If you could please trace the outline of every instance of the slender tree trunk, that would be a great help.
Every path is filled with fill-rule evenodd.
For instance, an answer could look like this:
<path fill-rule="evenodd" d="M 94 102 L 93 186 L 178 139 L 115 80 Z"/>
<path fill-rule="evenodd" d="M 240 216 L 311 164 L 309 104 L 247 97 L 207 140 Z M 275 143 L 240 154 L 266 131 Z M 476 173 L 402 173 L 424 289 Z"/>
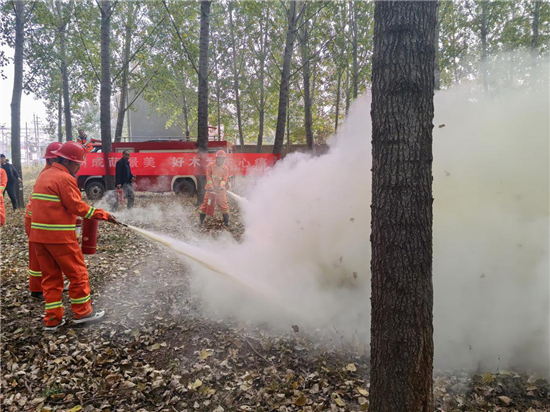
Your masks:
<path fill-rule="evenodd" d="M 126 114 L 127 120 L 126 118 L 127 126 L 127 132 L 128 134 L 127 141 L 131 141 L 131 125 L 130 118 L 131 120 L 129 101 L 130 103 L 129 87 L 127 83 L 126 92 L 126 97 L 127 95 L 126 104 Z"/>
<path fill-rule="evenodd" d="M 127 109 L 126 102 L 128 100 L 127 92 L 128 88 L 129 66 L 130 55 L 133 24 L 134 16 L 134 2 L 128 2 L 127 18 L 125 30 L 125 37 L 123 55 L 123 63 L 124 67 L 122 72 L 121 83 L 121 92 L 120 101 L 121 103 L 117 115 L 117 121 L 115 129 L 115 142 L 120 142 L 121 140 L 124 122 L 124 116 Z"/>
<path fill-rule="evenodd" d="M 12 163 L 22 180 L 23 178 L 21 160 L 21 102 L 23 86 L 23 72 L 24 68 L 23 64 L 24 42 L 25 11 L 23 0 L 15 0 L 15 44 L 14 67 L 14 81 L 12 98 L 11 103 L 11 141 Z M 18 206 L 23 207 L 24 203 L 22 191 L 17 190 L 17 200 Z"/>
<path fill-rule="evenodd" d="M 63 124 L 63 120 L 62 115 L 63 111 L 62 92 L 61 89 L 58 98 L 58 142 L 63 142 L 63 129 L 62 131 Z"/>
<path fill-rule="evenodd" d="M 434 107 L 434 43 L 437 14 L 437 1 L 380 1 L 375 4 L 375 15 L 371 111 L 372 123 L 372 234 L 371 361 L 370 412 L 433 412 L 433 326 L 432 319 L 433 297 L 432 272 L 432 138 Z"/>
<path fill-rule="evenodd" d="M 232 61 L 233 69 L 234 85 L 235 99 L 237 114 L 238 129 L 241 152 L 244 152 L 244 143 L 242 126 L 241 109 L 239 91 L 240 86 L 239 83 L 239 74 L 237 66 L 237 54 L 235 36 L 234 32 L 233 13 L 232 6 L 233 2 L 231 0 L 229 3 L 229 15 L 230 29 L 232 49 Z"/>
<path fill-rule="evenodd" d="M 189 109 L 187 104 L 186 95 L 186 89 L 185 84 L 183 84 L 182 95 L 183 110 L 185 127 L 185 132 L 186 140 L 190 140 L 189 118 Z"/>
<path fill-rule="evenodd" d="M 296 0 L 289 1 L 288 22 L 283 60 L 283 65 L 281 77 L 279 96 L 278 112 L 274 145 L 273 150 L 273 154 L 281 154 L 283 146 L 285 129 L 285 122 L 287 115 L 287 109 L 289 97 L 289 83 L 292 54 L 294 45 L 296 26 L 296 10 L 297 4 Z"/>
<path fill-rule="evenodd" d="M 489 86 L 488 76 L 487 57 L 487 17 L 488 19 L 487 1 L 482 1 L 481 4 L 481 63 L 483 86 L 486 93 Z"/>
<path fill-rule="evenodd" d="M 197 148 L 200 155 L 201 167 L 201 171 L 198 177 L 198 183 L 197 200 L 201 204 L 204 199 L 204 191 L 206 180 L 205 172 L 206 160 L 206 155 L 208 151 L 208 59 L 209 37 L 209 21 L 210 17 L 211 1 L 201 1 L 200 43 L 199 44 L 199 71 L 198 76 L 199 80 L 198 93 Z"/>
<path fill-rule="evenodd" d="M 266 9 L 265 25 L 263 27 L 263 40 L 261 45 L 260 56 L 260 76 L 259 80 L 260 84 L 260 92 L 259 115 L 259 126 L 257 142 L 257 153 L 262 153 L 263 137 L 264 132 L 265 110 L 265 70 L 266 50 L 268 42 L 268 30 L 269 20 L 268 9 Z"/>
<path fill-rule="evenodd" d="M 358 44 L 357 46 L 358 38 L 357 15 L 357 11 L 356 0 L 352 0 L 350 3 L 350 11 L 352 15 L 352 46 L 353 68 L 353 99 L 355 100 L 358 95 Z"/>
<path fill-rule="evenodd" d="M 115 186 L 114 176 L 108 174 L 108 155 L 112 150 L 111 123 L 111 85 L 110 62 L 110 23 L 112 8 L 110 0 L 101 0 L 101 76 L 100 99 L 100 121 L 102 148 L 102 153 L 104 154 L 105 174 L 104 178 L 107 190 L 114 190 Z"/>
<path fill-rule="evenodd" d="M 219 75 L 218 62 L 218 57 L 216 54 L 215 63 L 215 70 L 214 70 L 216 78 L 215 77 L 216 87 L 216 96 L 217 116 L 217 140 L 221 142 L 221 107 L 220 100 L 221 92 Z M 216 44 L 216 51 L 218 51 L 218 44 Z"/>
<path fill-rule="evenodd" d="M 350 106 L 351 95 L 350 90 L 350 78 L 349 67 L 346 67 L 346 92 L 345 111 L 346 115 L 348 114 Z"/>
<path fill-rule="evenodd" d="M 67 67 L 66 48 L 66 28 L 69 22 L 74 3 L 72 0 L 69 4 L 68 9 L 69 20 L 66 20 L 63 11 L 64 6 L 60 1 L 56 1 L 56 6 L 60 24 L 59 28 L 60 46 L 61 73 L 62 77 L 62 83 L 64 107 L 66 141 L 72 141 L 72 123 L 70 101 L 69 83 Z"/>
<path fill-rule="evenodd" d="M 336 105 L 335 103 L 335 133 L 337 132 L 339 123 L 340 98 L 341 88 L 341 79 L 342 73 L 340 69 L 338 69 L 337 80 Z"/>
<path fill-rule="evenodd" d="M 306 20 L 303 24 L 300 40 L 302 63 L 304 102 L 304 109 L 306 141 L 307 147 L 309 151 L 313 151 L 313 137 L 312 124 L 313 122 L 311 109 L 312 107 L 312 100 L 310 86 L 310 82 L 311 78 L 308 47 L 309 47 L 308 41 L 309 33 L 308 23 Z"/>

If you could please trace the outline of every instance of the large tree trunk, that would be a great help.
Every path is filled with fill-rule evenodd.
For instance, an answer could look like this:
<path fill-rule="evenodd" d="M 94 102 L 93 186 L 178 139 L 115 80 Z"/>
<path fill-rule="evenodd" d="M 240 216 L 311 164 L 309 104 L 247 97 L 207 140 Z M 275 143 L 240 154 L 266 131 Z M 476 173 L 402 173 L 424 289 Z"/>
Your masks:
<path fill-rule="evenodd" d="M 107 190 L 113 190 L 115 186 L 114 176 L 108 174 L 108 155 L 112 150 L 111 123 L 111 114 L 110 110 L 111 96 L 110 54 L 110 23 L 112 8 L 110 0 L 101 0 L 101 76 L 100 99 L 100 125 L 101 131 L 102 151 L 104 155 L 105 170 L 106 172 L 104 178 Z"/>
<path fill-rule="evenodd" d="M 281 154 L 284 142 L 285 122 L 287 115 L 287 109 L 289 98 L 289 82 L 292 54 L 294 45 L 296 26 L 296 0 L 289 1 L 288 22 L 283 60 L 283 66 L 281 74 L 280 90 L 279 95 L 278 114 L 277 118 L 275 138 L 273 150 L 273 154 Z"/>
<path fill-rule="evenodd" d="M 259 118 L 259 126 L 257 142 L 257 153 L 262 153 L 263 137 L 264 132 L 265 112 L 265 62 L 267 55 L 268 33 L 269 17 L 268 13 L 268 9 L 266 9 L 265 25 L 262 28 L 264 33 L 260 51 L 260 76 L 259 80 L 260 86 Z"/>
<path fill-rule="evenodd" d="M 117 115 L 117 121 L 115 131 L 115 142 L 120 142 L 122 134 L 124 122 L 124 116 L 127 109 L 127 102 L 128 98 L 127 94 L 128 86 L 129 64 L 131 48 L 131 41 L 133 24 L 134 4 L 131 0 L 128 4 L 128 12 L 125 30 L 125 40 L 123 54 L 123 68 L 121 82 L 121 92 L 119 109 Z"/>
<path fill-rule="evenodd" d="M 488 91 L 489 83 L 488 79 L 487 54 L 487 22 L 488 16 L 487 5 L 488 1 L 481 1 L 481 30 L 480 28 L 481 35 L 481 65 L 483 86 L 486 93 Z"/>
<path fill-rule="evenodd" d="M 350 7 L 352 27 L 352 47 L 353 69 L 353 97 L 354 101 L 358 95 L 358 39 L 357 14 L 356 0 L 352 0 L 350 3 Z"/>
<path fill-rule="evenodd" d="M 63 129 L 62 131 L 63 120 L 62 115 L 63 111 L 62 96 L 62 92 L 61 89 L 58 98 L 58 125 L 57 129 L 58 135 L 58 142 L 63 142 Z"/>
<path fill-rule="evenodd" d="M 15 44 L 14 67 L 14 81 L 11 105 L 11 141 L 12 163 L 22 180 L 23 178 L 21 160 L 21 102 L 23 86 L 23 69 L 24 37 L 25 13 L 23 0 L 15 0 Z M 17 202 L 19 207 L 23 207 L 24 203 L 23 196 L 23 191 L 17 190 Z"/>
<path fill-rule="evenodd" d="M 336 102 L 335 107 L 335 133 L 337 132 L 339 123 L 340 98 L 341 90 L 341 79 L 342 73 L 340 69 L 338 69 L 337 80 Z"/>
<path fill-rule="evenodd" d="M 237 114 L 237 118 L 239 138 L 240 147 L 242 153 L 244 150 L 244 143 L 242 126 L 241 107 L 240 102 L 239 87 L 240 89 L 239 80 L 239 74 L 237 66 L 237 56 L 236 43 L 235 39 L 233 18 L 232 7 L 233 2 L 230 1 L 229 6 L 229 14 L 230 30 L 232 46 L 232 62 L 234 82 L 235 101 Z"/>
<path fill-rule="evenodd" d="M 204 199 L 204 191 L 206 180 L 205 172 L 206 160 L 206 155 L 208 151 L 208 59 L 209 37 L 209 22 L 211 5 L 211 1 L 201 1 L 201 18 L 199 52 L 199 71 L 198 76 L 199 82 L 198 91 L 197 148 L 201 158 L 201 173 L 198 177 L 198 183 L 197 200 L 201 204 Z"/>
<path fill-rule="evenodd" d="M 66 21 L 63 11 L 64 6 L 60 1 L 56 1 L 56 6 L 60 24 L 59 28 L 60 46 L 61 73 L 62 77 L 62 85 L 64 106 L 65 128 L 66 140 L 69 141 L 73 140 L 72 129 L 72 123 L 70 101 L 69 83 L 67 67 L 66 48 L 66 28 L 69 22 L 74 3 L 72 0 L 69 4 L 68 17 Z"/>
<path fill-rule="evenodd" d="M 312 99 L 310 85 L 311 76 L 310 69 L 308 43 L 309 31 L 308 22 L 305 21 L 302 28 L 302 32 L 300 40 L 302 63 L 304 102 L 304 115 L 306 139 L 307 147 L 309 151 L 313 151 L 313 135 L 312 126 L 313 122 L 312 113 Z"/>
<path fill-rule="evenodd" d="M 432 319 L 433 297 L 432 272 L 432 136 L 434 108 L 434 42 L 437 13 L 437 1 L 380 1 L 375 4 L 375 17 L 372 86 L 372 207 L 372 236 L 371 359 L 370 412 L 433 412 L 433 326 Z"/>
<path fill-rule="evenodd" d="M 219 75 L 218 61 L 218 57 L 217 53 L 218 49 L 218 45 L 216 43 L 216 57 L 214 63 L 215 65 L 214 70 L 215 74 L 216 94 L 216 98 L 217 120 L 217 140 L 221 142 L 221 105 L 220 101 L 221 95 L 221 91 Z"/>

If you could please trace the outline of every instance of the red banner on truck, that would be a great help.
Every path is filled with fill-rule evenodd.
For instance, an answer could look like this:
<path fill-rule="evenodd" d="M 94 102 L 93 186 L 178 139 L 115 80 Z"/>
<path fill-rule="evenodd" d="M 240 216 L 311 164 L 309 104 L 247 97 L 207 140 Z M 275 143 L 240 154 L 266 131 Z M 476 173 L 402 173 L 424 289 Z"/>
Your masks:
<path fill-rule="evenodd" d="M 152 175 L 156 176 L 165 175 L 169 176 L 178 175 L 200 175 L 201 168 L 215 162 L 215 154 L 205 154 L 205 164 L 201 163 L 201 155 L 197 153 L 131 153 L 130 162 L 132 174 L 136 176 Z M 254 169 L 261 170 L 274 165 L 280 156 L 272 154 L 255 154 L 233 153 L 228 155 L 225 164 L 229 167 L 230 175 L 245 175 Z M 106 156 L 102 153 L 88 153 L 78 175 L 105 175 L 105 157 L 107 157 L 109 174 L 114 175 L 117 161 L 122 157 L 122 153 L 110 153 Z"/>

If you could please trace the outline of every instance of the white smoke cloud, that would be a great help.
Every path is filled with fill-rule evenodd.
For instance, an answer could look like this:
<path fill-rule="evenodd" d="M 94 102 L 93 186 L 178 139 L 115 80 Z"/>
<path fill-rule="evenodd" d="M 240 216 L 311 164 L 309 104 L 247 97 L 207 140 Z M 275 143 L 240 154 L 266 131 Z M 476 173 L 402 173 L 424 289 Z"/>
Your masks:
<path fill-rule="evenodd" d="M 437 93 L 435 100 L 434 139 L 434 310 L 436 366 L 442 368 L 495 369 L 498 365 L 531 369 L 548 362 L 549 300 L 549 143 L 549 104 L 547 78 L 541 77 L 544 81 L 535 91 L 498 89 L 498 96 L 485 97 L 480 89 L 467 84 Z M 196 264 L 191 264 L 195 273 L 193 285 L 212 309 L 219 313 L 286 327 L 292 324 L 328 331 L 337 330 L 348 339 L 360 339 L 367 347 L 370 331 L 370 254 L 371 150 L 370 98 L 364 95 L 354 103 L 343 126 L 331 143 L 330 153 L 320 157 L 297 154 L 289 155 L 243 193 L 250 202 L 243 210 L 246 233 L 242 243 L 218 239 L 204 244 L 199 254 L 259 293 L 251 293 L 241 286 Z"/>

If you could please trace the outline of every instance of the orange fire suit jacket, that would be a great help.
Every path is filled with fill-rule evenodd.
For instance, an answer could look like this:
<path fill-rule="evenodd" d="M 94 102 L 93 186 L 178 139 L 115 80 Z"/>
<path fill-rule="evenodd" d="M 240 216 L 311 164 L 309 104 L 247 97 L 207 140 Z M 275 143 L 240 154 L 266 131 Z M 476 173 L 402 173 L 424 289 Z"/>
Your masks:
<path fill-rule="evenodd" d="M 84 147 L 87 153 L 91 152 L 93 149 L 92 139 L 87 138 L 87 135 L 84 139 L 79 137 L 78 137 L 77 141 Z"/>
<path fill-rule="evenodd" d="M 75 231 L 76 223 L 76 216 L 91 219 L 107 220 L 110 216 L 107 212 L 89 205 L 83 201 L 75 179 L 63 165 L 55 163 L 51 168 L 40 175 L 33 189 L 31 210 L 32 218 L 30 236 L 29 240 L 32 242 L 50 244 L 64 244 L 78 242 Z"/>
<path fill-rule="evenodd" d="M 31 196 L 27 205 L 25 215 L 25 227 L 27 235 L 28 237 L 30 234 L 30 229 L 32 213 L 31 210 L 32 200 L 32 196 Z M 46 164 L 44 168 L 40 173 L 39 176 L 45 171 L 50 169 L 52 165 Z"/>
<path fill-rule="evenodd" d="M 207 182 L 205 188 L 206 190 L 211 189 L 217 190 L 220 188 L 227 188 L 227 185 L 229 177 L 229 169 L 225 164 L 220 167 L 214 163 L 207 166 L 206 171 Z"/>
<path fill-rule="evenodd" d="M 6 188 L 8 179 L 7 174 L 4 169 L 0 169 L 0 226 L 4 225 L 6 220 L 5 217 L 5 209 L 4 198 L 3 194 L 5 189 Z"/>

